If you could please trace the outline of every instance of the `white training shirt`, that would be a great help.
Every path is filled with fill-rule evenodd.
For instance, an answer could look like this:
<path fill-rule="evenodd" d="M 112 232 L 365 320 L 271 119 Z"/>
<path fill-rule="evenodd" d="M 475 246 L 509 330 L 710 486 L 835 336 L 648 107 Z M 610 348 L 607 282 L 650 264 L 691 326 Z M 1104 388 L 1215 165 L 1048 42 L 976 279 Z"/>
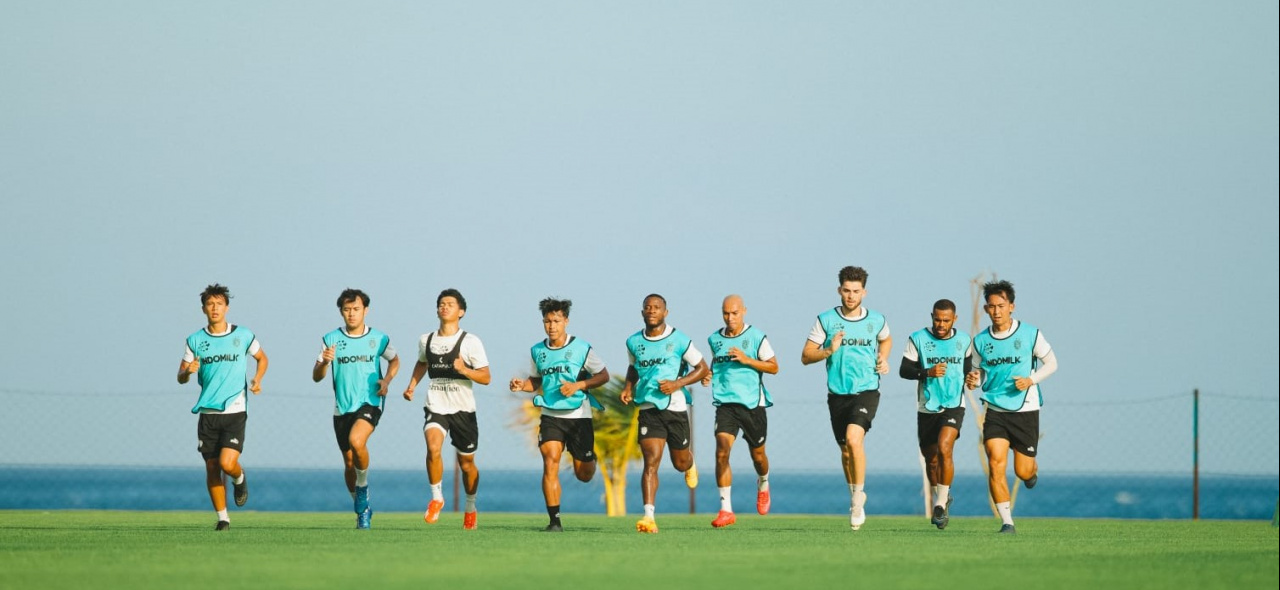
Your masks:
<path fill-rule="evenodd" d="M 430 409 L 432 413 L 445 415 L 460 412 L 476 412 L 476 406 L 473 391 L 473 382 L 469 379 L 440 378 L 429 380 L 424 406 Z M 459 356 L 470 369 L 477 370 L 490 366 L 481 340 L 474 334 L 468 332 L 462 341 Z M 437 331 L 434 335 L 425 334 L 420 337 L 418 348 L 418 362 L 427 363 L 427 344 L 430 335 L 430 352 L 439 355 L 446 354 L 454 348 L 463 329 L 449 336 L 441 336 Z"/>

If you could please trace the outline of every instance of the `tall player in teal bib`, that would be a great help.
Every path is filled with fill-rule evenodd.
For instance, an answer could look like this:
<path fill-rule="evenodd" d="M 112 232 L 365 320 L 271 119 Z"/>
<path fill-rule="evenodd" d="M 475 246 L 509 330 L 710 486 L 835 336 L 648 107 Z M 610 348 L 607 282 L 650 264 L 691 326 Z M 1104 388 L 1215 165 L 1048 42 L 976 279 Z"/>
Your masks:
<path fill-rule="evenodd" d="M 1039 441 L 1039 411 L 1043 402 L 1040 384 L 1057 369 L 1056 356 L 1044 336 L 1036 327 L 1013 318 L 1015 294 L 1013 285 L 1006 280 L 983 284 L 985 310 L 992 324 L 974 337 L 973 345 L 977 369 L 966 374 L 965 386 L 972 389 L 982 386 L 982 402 L 986 409 L 982 423 L 982 434 L 988 459 L 989 491 L 1003 522 L 999 533 L 1016 534 L 1007 478 L 1008 451 L 1014 451 L 1014 472 L 1029 490 L 1038 482 L 1036 455 Z"/>
<path fill-rule="evenodd" d="M 722 505 L 711 526 L 719 528 L 734 524 L 736 520 L 731 501 L 732 474 L 729 461 L 733 444 L 740 430 L 747 443 L 757 476 L 757 510 L 760 515 L 768 514 L 771 504 L 771 495 L 769 487 L 769 463 L 765 448 L 767 433 L 766 408 L 772 405 L 772 397 L 763 382 L 763 374 L 776 374 L 778 370 L 776 356 L 765 334 L 757 328 L 745 323 L 746 308 L 740 295 L 729 295 L 722 302 L 722 317 L 725 327 L 712 333 L 707 340 L 712 358 L 711 369 L 701 383 L 712 388 L 713 403 L 716 407 L 715 426 L 716 448 L 716 479 Z"/>
<path fill-rule="evenodd" d="M 865 522 L 865 462 L 864 437 L 870 429 L 878 407 L 880 376 L 889 372 L 888 356 L 891 350 L 892 340 L 885 318 L 880 314 L 861 305 L 866 293 L 867 272 L 860 267 L 846 266 L 838 274 L 838 290 L 842 305 L 819 314 L 802 351 L 802 363 L 806 365 L 824 361 L 827 375 L 827 400 L 833 435 L 841 450 L 842 465 L 851 494 L 850 527 L 857 531 Z"/>
<path fill-rule="evenodd" d="M 233 479 L 235 505 L 243 507 L 248 497 L 247 481 L 239 460 L 243 447 L 247 417 L 246 390 L 258 395 L 269 361 L 254 334 L 246 328 L 226 323 L 226 316 L 231 296 L 227 287 L 213 283 L 200 294 L 202 309 L 207 319 L 207 326 L 189 336 L 186 341 L 186 349 L 177 374 L 178 384 L 186 384 L 194 373 L 201 388 L 200 397 L 191 411 L 199 415 L 197 434 L 199 450 L 205 463 L 207 489 L 218 519 L 215 530 L 229 530 L 230 520 L 227 510 L 224 474 Z M 247 358 L 252 356 L 256 362 L 256 371 L 253 379 L 246 384 Z"/>
<path fill-rule="evenodd" d="M 367 475 L 369 466 L 368 439 L 380 420 L 388 386 L 399 370 L 399 359 L 387 335 L 366 325 L 365 319 L 370 299 L 362 290 L 346 289 L 338 296 L 337 305 L 345 325 L 325 335 L 321 352 L 313 368 L 313 381 L 318 382 L 324 379 L 329 368 L 333 366 L 332 382 L 335 398 L 333 425 L 336 439 L 343 457 L 345 482 L 351 495 L 359 529 L 370 529 L 372 513 L 369 503 Z M 388 363 L 385 375 L 381 364 L 384 360 Z"/>
<path fill-rule="evenodd" d="M 625 404 L 635 403 L 640 410 L 638 418 L 638 441 L 642 452 L 643 468 L 641 481 L 644 515 L 636 524 L 637 532 L 658 533 L 655 517 L 655 505 L 658 482 L 657 470 L 661 463 L 664 447 L 669 447 L 670 460 L 675 469 L 685 474 L 686 485 L 691 489 L 697 486 L 697 471 L 690 446 L 690 429 L 687 387 L 700 381 L 707 372 L 706 362 L 687 336 L 666 323 L 668 312 L 665 298 L 657 294 L 650 294 L 643 300 L 641 314 L 645 328 L 626 339 L 629 363 L 620 399 Z"/>
<path fill-rule="evenodd" d="M 609 374 L 603 362 L 587 342 L 569 335 L 567 331 L 571 301 L 546 298 L 539 303 L 546 339 L 532 346 L 527 378 L 514 377 L 508 385 L 512 392 L 534 392 L 533 404 L 541 409 L 538 440 L 543 463 L 542 489 L 549 519 L 545 532 L 561 532 L 559 466 L 563 451 L 568 450 L 572 457 L 575 475 L 579 481 L 589 482 L 596 472 L 592 409 L 604 409 L 588 390 L 605 384 L 609 379 Z"/>
<path fill-rule="evenodd" d="M 917 434 L 920 451 L 926 462 L 926 475 L 930 485 L 933 502 L 931 522 L 941 530 L 949 523 L 950 488 L 954 474 L 953 449 L 964 421 L 964 380 L 972 365 L 972 346 L 970 335 L 953 328 L 956 317 L 955 304 L 946 298 L 935 302 L 931 315 L 931 327 L 915 331 L 909 338 L 900 366 L 899 375 L 905 379 L 917 381 Z"/>

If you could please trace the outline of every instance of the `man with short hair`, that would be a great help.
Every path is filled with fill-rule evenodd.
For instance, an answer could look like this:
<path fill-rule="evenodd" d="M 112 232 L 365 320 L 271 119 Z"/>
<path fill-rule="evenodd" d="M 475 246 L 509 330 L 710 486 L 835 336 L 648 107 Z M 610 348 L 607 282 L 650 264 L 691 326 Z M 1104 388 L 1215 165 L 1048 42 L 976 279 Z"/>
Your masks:
<path fill-rule="evenodd" d="M 345 325 L 323 336 L 323 346 L 313 368 L 313 381 L 320 382 L 333 364 L 332 382 L 335 398 L 333 425 L 336 440 L 343 457 L 345 482 L 353 500 L 358 529 L 370 529 L 372 510 L 369 504 L 367 475 L 369 467 L 368 439 L 376 427 L 382 414 L 388 386 L 398 372 L 399 359 L 387 335 L 366 325 L 365 320 L 370 300 L 368 295 L 357 289 L 346 289 L 338 296 L 337 305 Z M 385 377 L 382 366 L 384 359 L 387 363 Z"/>
<path fill-rule="evenodd" d="M 925 459 L 927 479 L 932 487 L 933 503 L 931 521 L 939 530 L 944 529 L 949 522 L 950 490 L 954 475 L 953 450 L 964 420 L 964 377 L 971 369 L 973 349 L 970 335 L 953 328 L 956 317 L 955 304 L 946 298 L 934 303 L 931 316 L 931 326 L 917 331 L 910 336 L 900 364 L 899 374 L 902 378 L 917 381 L 917 434 L 920 451 Z"/>
<path fill-rule="evenodd" d="M 200 294 L 202 309 L 207 319 L 207 326 L 187 337 L 186 348 L 177 375 L 178 384 L 186 384 L 194 373 L 201 388 L 199 399 L 190 412 L 199 415 L 197 433 L 199 450 L 205 463 L 207 489 L 218 519 L 214 530 L 229 530 L 230 519 L 227 511 L 224 474 L 233 480 L 235 505 L 242 506 L 248 501 L 248 487 L 244 471 L 239 462 L 245 437 L 247 417 L 246 390 L 258 395 L 268 364 L 268 359 L 254 333 L 245 327 L 228 324 L 226 316 L 231 296 L 228 287 L 213 283 Z M 257 363 L 254 377 L 246 385 L 247 357 L 253 357 Z"/>
<path fill-rule="evenodd" d="M 1015 475 L 1031 490 L 1038 482 L 1036 457 L 1039 437 L 1039 411 L 1043 403 L 1040 384 L 1057 370 L 1056 356 L 1043 334 L 1036 327 L 1013 318 L 1015 294 L 1013 284 L 1004 280 L 983 284 L 984 308 L 992 324 L 973 338 L 976 369 L 966 375 L 965 385 L 971 389 L 981 386 L 983 403 L 986 409 L 983 426 L 984 445 L 988 457 L 989 489 L 1003 524 L 998 533 L 1015 534 L 1007 476 L 1008 451 L 1013 450 Z"/>
<path fill-rule="evenodd" d="M 767 421 L 766 408 L 773 405 L 771 395 L 763 382 L 763 374 L 775 374 L 779 371 L 776 356 L 765 334 L 757 328 L 745 322 L 746 307 L 740 295 L 729 295 L 722 302 L 722 316 L 725 327 L 709 335 L 708 343 L 712 356 L 710 371 L 702 378 L 702 385 L 712 387 L 713 404 L 716 408 L 715 425 L 716 447 L 716 479 L 720 497 L 720 509 L 711 526 L 718 528 L 733 525 L 736 521 L 731 499 L 732 474 L 729 461 L 734 441 L 740 430 L 748 446 L 757 476 L 757 510 L 760 515 L 768 514 L 771 504 L 769 484 L 769 463 L 765 448 L 767 436 Z"/>
<path fill-rule="evenodd" d="M 542 487 L 550 523 L 543 530 L 547 532 L 561 532 L 559 467 L 563 451 L 568 450 L 572 457 L 575 476 L 582 482 L 590 482 L 596 471 L 592 409 L 603 410 L 603 406 L 587 391 L 605 384 L 609 379 L 607 368 L 589 343 L 567 334 L 571 301 L 546 298 L 539 303 L 546 339 L 531 346 L 531 358 L 526 378 L 513 378 L 508 385 L 512 392 L 537 392 L 532 403 L 541 409 L 538 440 L 543 463 Z"/>
<path fill-rule="evenodd" d="M 443 468 L 442 449 L 445 436 L 449 435 L 456 452 L 457 464 L 462 473 L 466 497 L 463 524 L 464 530 L 474 530 L 477 526 L 476 498 L 479 475 L 474 459 L 479 440 L 473 384 L 488 385 L 491 379 L 489 365 L 483 345 L 478 337 L 460 329 L 459 324 L 467 309 L 466 300 L 457 289 L 445 289 L 437 297 L 438 330 L 422 336 L 419 342 L 419 354 L 409 383 L 403 395 L 406 400 L 412 401 L 414 390 L 424 376 L 429 374 L 430 380 L 424 406 L 424 434 L 427 448 L 426 461 L 431 497 L 423 519 L 429 524 L 437 521 L 444 504 L 442 486 Z"/>
<path fill-rule="evenodd" d="M 690 428 L 686 387 L 700 381 L 707 370 L 706 362 L 687 336 L 666 323 L 668 311 L 665 298 L 658 294 L 649 294 L 643 301 L 641 313 L 645 328 L 626 339 L 629 367 L 620 397 L 623 404 L 635 402 L 640 410 L 638 420 L 638 438 L 643 460 L 641 484 L 645 515 L 636 524 L 637 532 L 656 534 L 655 505 L 658 482 L 657 470 L 661 463 L 664 446 L 669 447 L 670 460 L 676 470 L 684 473 L 687 486 L 692 489 L 697 486 L 697 471 L 690 446 Z"/>
<path fill-rule="evenodd" d="M 884 316 L 862 306 L 868 274 L 862 267 L 846 266 L 838 274 L 838 290 L 842 304 L 819 315 L 802 350 L 802 363 L 806 365 L 824 360 L 827 374 L 828 406 L 833 434 L 842 454 L 842 464 L 851 495 L 850 524 L 852 530 L 859 530 L 865 522 L 865 458 L 864 437 L 870 429 L 878 407 L 880 376 L 889 371 L 888 356 L 891 350 L 892 339 Z"/>

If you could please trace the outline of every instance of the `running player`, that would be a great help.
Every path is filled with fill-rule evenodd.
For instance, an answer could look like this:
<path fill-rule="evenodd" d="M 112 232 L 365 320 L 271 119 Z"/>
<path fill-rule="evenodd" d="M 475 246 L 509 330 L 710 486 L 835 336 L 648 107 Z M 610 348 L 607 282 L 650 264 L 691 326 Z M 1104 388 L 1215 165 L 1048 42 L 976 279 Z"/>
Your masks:
<path fill-rule="evenodd" d="M 247 501 L 248 491 L 246 476 L 239 462 L 246 431 L 246 390 L 258 395 L 269 361 L 256 337 L 249 329 L 227 323 L 226 316 L 231 296 L 228 287 L 213 283 L 200 294 L 202 307 L 208 326 L 186 337 L 186 348 L 177 375 L 178 384 L 186 384 L 194 373 L 201 388 L 199 399 L 191 412 L 199 415 L 197 432 L 198 448 L 205 462 L 207 489 L 218 519 L 214 530 L 228 530 L 230 523 L 226 502 L 224 474 L 232 478 L 235 504 L 242 507 Z M 247 359 L 250 355 L 256 360 L 255 376 L 246 385 Z"/>
<path fill-rule="evenodd" d="M 337 305 L 345 325 L 323 336 L 322 349 L 313 368 L 313 381 L 320 382 L 333 364 L 332 384 L 335 396 L 333 426 L 337 443 L 343 457 L 345 482 L 352 496 L 358 529 L 370 529 L 372 513 L 369 503 L 367 475 L 370 461 L 367 444 L 382 415 L 387 388 L 399 370 L 399 359 L 387 335 L 366 325 L 365 319 L 370 299 L 362 290 L 346 289 L 338 296 Z M 388 361 L 384 377 L 382 360 Z"/>
<path fill-rule="evenodd" d="M 657 534 L 658 528 L 654 519 L 656 493 L 658 486 L 657 470 L 661 463 L 664 446 L 668 446 L 670 459 L 674 468 L 684 473 L 687 486 L 692 489 L 697 486 L 697 472 L 690 446 L 690 428 L 686 387 L 702 380 L 707 370 L 706 362 L 686 335 L 666 324 L 667 310 L 666 300 L 659 294 L 649 294 L 643 301 L 641 313 L 645 328 L 627 339 L 629 366 L 620 398 L 625 405 L 634 401 L 640 410 L 638 420 L 638 439 L 643 459 L 641 486 L 644 505 L 644 517 L 636 523 L 637 532 Z"/>
<path fill-rule="evenodd" d="M 449 435 L 456 452 L 457 464 L 462 473 L 466 496 L 463 524 L 464 530 L 474 530 L 477 526 L 476 498 L 479 475 L 474 459 L 478 446 L 478 429 L 473 384 L 488 385 L 491 380 L 489 365 L 484 348 L 479 338 L 460 329 L 459 324 L 467 309 L 466 299 L 455 289 L 445 289 L 437 297 L 438 330 L 422 336 L 419 341 L 418 356 L 410 381 L 403 395 L 406 400 L 412 400 L 415 388 L 426 374 L 430 379 L 424 406 L 424 434 L 427 448 L 426 461 L 431 497 L 423 519 L 428 523 L 436 522 L 444 505 L 442 486 L 443 468 L 442 449 L 445 436 Z"/>
<path fill-rule="evenodd" d="M 607 369 L 590 344 L 567 333 L 571 301 L 546 298 L 539 303 L 546 338 L 531 347 L 531 359 L 526 378 L 513 378 L 508 385 L 512 392 L 537 392 L 532 402 L 541 409 L 539 432 L 539 448 L 543 461 L 542 487 L 550 523 L 543 530 L 549 532 L 561 532 L 559 466 L 562 453 L 566 449 L 572 456 L 575 476 L 582 482 L 590 482 L 596 470 L 592 408 L 603 410 L 603 406 L 587 391 L 605 384 L 610 379 Z"/>
<path fill-rule="evenodd" d="M 819 314 L 802 351 L 802 363 L 806 365 L 824 360 L 827 373 L 828 406 L 833 434 L 842 454 L 842 465 L 851 494 L 850 527 L 858 531 L 866 520 L 864 487 L 866 464 L 864 437 L 870 429 L 878 407 L 880 375 L 889 372 L 888 358 L 892 343 L 890 331 L 882 314 L 861 306 L 866 293 L 867 272 L 860 267 L 846 266 L 839 271 L 837 292 L 841 299 L 841 305 Z"/>
<path fill-rule="evenodd" d="M 976 357 L 976 369 L 966 375 L 966 386 L 972 389 L 980 386 L 983 392 L 981 397 L 986 409 L 983 427 L 984 446 L 988 457 L 989 490 L 1003 523 L 999 533 L 1016 534 L 1011 509 L 1007 473 L 1008 453 L 1013 450 L 1015 475 L 1031 490 L 1038 481 L 1036 457 L 1039 434 L 1039 411 L 1043 401 L 1039 384 L 1057 370 L 1056 356 L 1043 334 L 1035 327 L 1013 318 L 1015 293 L 1013 285 L 1006 280 L 983 284 L 985 310 L 992 324 L 974 337 L 973 346 Z"/>
<path fill-rule="evenodd" d="M 745 323 L 746 308 L 740 295 L 729 295 L 722 302 L 722 316 L 725 327 L 709 335 L 708 343 L 713 358 L 710 370 L 701 383 L 712 388 L 713 403 L 716 407 L 715 427 L 716 445 L 716 477 L 720 498 L 720 509 L 711 526 L 719 528 L 734 524 L 736 520 L 731 501 L 732 474 L 729 460 L 733 444 L 740 430 L 747 443 L 757 476 L 757 510 L 760 515 L 768 514 L 771 504 L 769 481 L 769 463 L 765 448 L 767 436 L 767 421 L 766 408 L 773 405 L 771 396 L 763 382 L 763 374 L 777 374 L 778 366 L 774 352 L 765 334 L 757 328 Z"/>
<path fill-rule="evenodd" d="M 946 298 L 934 303 L 931 316 L 931 327 L 916 331 L 909 338 L 901 361 L 899 374 L 902 378 L 917 381 L 917 432 L 920 451 L 926 460 L 928 481 L 932 487 L 933 503 L 931 521 L 938 529 L 944 529 L 949 522 L 950 490 L 954 474 L 953 449 L 963 423 L 965 413 L 964 394 L 964 377 L 971 369 L 973 350 L 971 336 L 953 327 L 956 317 L 955 304 Z"/>

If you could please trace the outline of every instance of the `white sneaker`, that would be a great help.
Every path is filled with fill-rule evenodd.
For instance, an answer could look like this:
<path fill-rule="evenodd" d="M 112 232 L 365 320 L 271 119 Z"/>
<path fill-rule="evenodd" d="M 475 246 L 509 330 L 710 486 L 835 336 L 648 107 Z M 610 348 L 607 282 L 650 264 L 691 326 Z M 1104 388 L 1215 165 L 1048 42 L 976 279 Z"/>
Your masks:
<path fill-rule="evenodd" d="M 866 521 L 866 514 L 864 509 L 866 498 L 865 492 L 857 492 L 854 499 L 854 503 L 850 511 L 850 525 L 852 530 L 859 530 Z"/>

